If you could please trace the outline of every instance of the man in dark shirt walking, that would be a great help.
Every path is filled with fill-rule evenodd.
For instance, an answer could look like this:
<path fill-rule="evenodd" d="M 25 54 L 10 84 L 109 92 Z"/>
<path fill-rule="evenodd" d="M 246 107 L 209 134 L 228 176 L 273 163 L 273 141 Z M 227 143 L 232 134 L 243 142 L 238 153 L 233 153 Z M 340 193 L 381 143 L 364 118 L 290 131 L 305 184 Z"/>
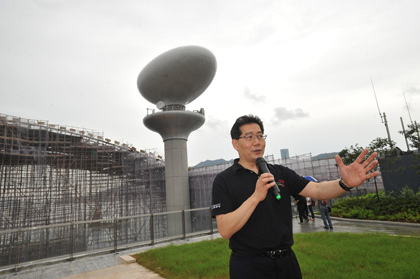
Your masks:
<path fill-rule="evenodd" d="M 306 198 L 302 196 L 298 196 L 295 200 L 296 205 L 297 205 L 300 222 L 301 225 L 303 222 L 307 222 L 309 221 L 308 214 L 307 215 L 308 211 L 307 205 Z"/>

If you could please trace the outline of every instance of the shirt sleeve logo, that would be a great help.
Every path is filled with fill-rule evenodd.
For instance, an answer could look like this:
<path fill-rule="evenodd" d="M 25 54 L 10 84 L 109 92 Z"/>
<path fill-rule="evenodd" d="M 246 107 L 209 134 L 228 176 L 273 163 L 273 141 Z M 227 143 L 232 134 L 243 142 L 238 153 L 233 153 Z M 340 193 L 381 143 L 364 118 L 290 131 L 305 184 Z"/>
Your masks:
<path fill-rule="evenodd" d="M 211 206 L 212 211 L 213 210 L 221 207 L 221 203 L 217 203 L 219 204 L 215 204 Z"/>

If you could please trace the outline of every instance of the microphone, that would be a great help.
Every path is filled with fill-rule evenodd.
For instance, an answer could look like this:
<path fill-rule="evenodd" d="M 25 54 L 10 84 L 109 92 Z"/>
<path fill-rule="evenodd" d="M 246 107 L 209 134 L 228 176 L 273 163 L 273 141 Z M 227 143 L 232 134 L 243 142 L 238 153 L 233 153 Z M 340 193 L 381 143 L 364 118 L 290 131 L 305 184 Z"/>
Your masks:
<path fill-rule="evenodd" d="M 260 157 L 256 159 L 256 164 L 259 169 L 261 173 L 270 173 L 267 163 L 264 158 Z M 279 200 L 281 199 L 280 191 L 276 183 L 272 188 L 273 189 L 273 193 L 276 199 Z"/>

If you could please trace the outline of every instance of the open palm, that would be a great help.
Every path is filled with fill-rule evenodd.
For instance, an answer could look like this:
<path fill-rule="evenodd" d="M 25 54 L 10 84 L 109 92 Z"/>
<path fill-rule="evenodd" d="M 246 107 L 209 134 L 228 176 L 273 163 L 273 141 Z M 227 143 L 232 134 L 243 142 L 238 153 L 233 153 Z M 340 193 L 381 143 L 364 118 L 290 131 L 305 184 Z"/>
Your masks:
<path fill-rule="evenodd" d="M 377 156 L 376 152 L 372 153 L 365 161 L 364 159 L 369 151 L 368 149 L 364 149 L 357 158 L 352 164 L 346 166 L 338 155 L 335 156 L 336 162 L 339 168 L 341 175 L 343 183 L 350 188 L 359 186 L 366 180 L 373 177 L 378 175 L 380 171 L 371 172 L 378 163 L 378 161 L 373 159 Z"/>

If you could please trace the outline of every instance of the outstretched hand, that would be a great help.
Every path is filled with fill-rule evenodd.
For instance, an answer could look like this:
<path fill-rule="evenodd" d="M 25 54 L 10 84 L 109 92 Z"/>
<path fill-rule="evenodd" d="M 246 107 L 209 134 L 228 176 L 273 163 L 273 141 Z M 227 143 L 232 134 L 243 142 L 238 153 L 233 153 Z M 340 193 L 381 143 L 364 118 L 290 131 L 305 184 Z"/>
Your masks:
<path fill-rule="evenodd" d="M 344 184 L 350 188 L 359 186 L 366 180 L 373 177 L 377 176 L 379 173 L 379 171 L 371 172 L 378 163 L 378 161 L 373 159 L 377 156 L 377 152 L 372 153 L 366 160 L 363 160 L 367 154 L 369 150 L 365 148 L 353 163 L 347 166 L 343 163 L 342 159 L 337 155 L 335 155 L 336 162 L 339 168 L 342 178 Z"/>

